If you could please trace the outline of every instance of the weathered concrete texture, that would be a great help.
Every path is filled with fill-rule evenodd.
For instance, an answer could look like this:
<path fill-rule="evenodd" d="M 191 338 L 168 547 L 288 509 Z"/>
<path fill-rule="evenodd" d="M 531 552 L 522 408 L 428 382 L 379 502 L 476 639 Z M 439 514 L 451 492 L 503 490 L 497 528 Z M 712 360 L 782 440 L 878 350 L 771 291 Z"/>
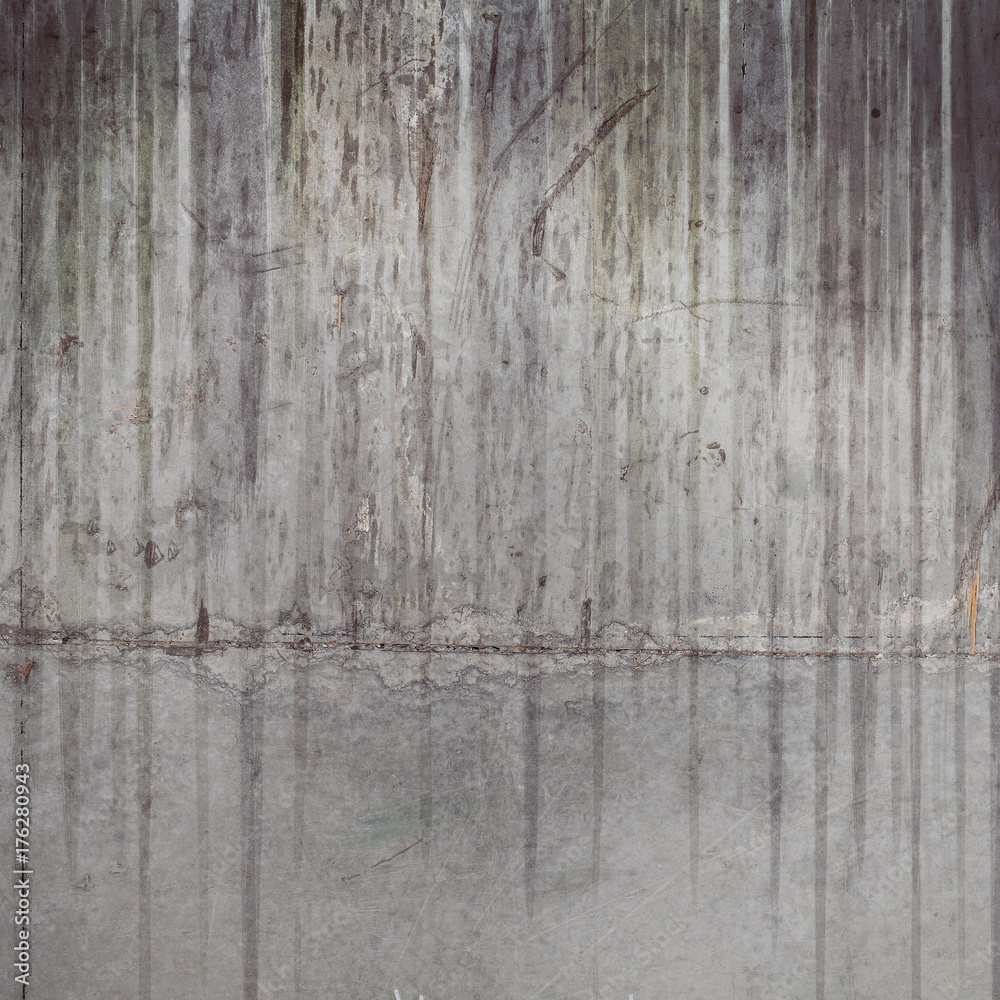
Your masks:
<path fill-rule="evenodd" d="M 39 0 L 7 13 L 3 109 L 5 259 L 23 257 L 19 284 L 6 272 L 3 385 L 12 418 L 24 421 L 22 476 L 8 446 L 2 510 L 22 524 L 0 538 L 8 624 L 35 634 L 193 634 L 203 605 L 214 637 L 247 639 L 280 629 L 377 641 L 475 633 L 485 642 L 740 649 L 795 639 L 817 649 L 969 649 L 968 602 L 977 578 L 977 647 L 992 650 L 998 601 L 995 538 L 998 371 L 993 342 L 999 265 L 996 4 L 753 3 L 373 4 Z M 19 295 L 25 352 L 12 354 Z"/>
<path fill-rule="evenodd" d="M 988 657 L 1000 652 L 1000 356 L 996 342 L 1000 261 L 1000 6 L 992 0 L 481 3 L 450 0 L 21 0 L 0 7 L 0 512 L 0 626 L 7 668 L 0 720 L 32 765 L 35 880 L 31 998 L 186 996 L 436 998 L 1000 996 L 1000 671 Z"/>
<path fill-rule="evenodd" d="M 14 742 L 33 762 L 35 966 L 29 998 L 164 996 L 354 998 L 527 997 L 883 997 L 991 995 L 990 813 L 1000 730 L 991 714 L 998 681 L 962 659 L 934 662 L 711 658 L 603 659 L 568 674 L 542 656 L 531 659 L 525 679 L 468 676 L 464 684 L 387 686 L 377 673 L 379 657 L 235 652 L 198 659 L 137 652 L 109 657 L 78 650 L 41 652 L 27 682 L 5 682 L 4 716 L 29 720 Z"/>

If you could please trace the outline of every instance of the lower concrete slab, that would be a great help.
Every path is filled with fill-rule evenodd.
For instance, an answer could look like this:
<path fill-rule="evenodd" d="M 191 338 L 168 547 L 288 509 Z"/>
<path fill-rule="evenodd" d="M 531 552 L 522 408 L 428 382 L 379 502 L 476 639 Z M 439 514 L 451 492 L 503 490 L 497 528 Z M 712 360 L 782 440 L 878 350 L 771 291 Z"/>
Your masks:
<path fill-rule="evenodd" d="M 214 997 L 399 998 L 622 998 L 989 996 L 991 977 L 991 808 L 1000 734 L 989 670 L 971 659 L 580 657 L 569 663 L 538 657 L 502 657 L 488 670 L 459 669 L 450 655 L 247 649 L 198 656 L 84 647 L 38 649 L 7 666 L 4 706 L 12 763 L 29 763 L 31 791 L 31 998 Z M 22 993 L 7 975 L 4 996 Z"/>

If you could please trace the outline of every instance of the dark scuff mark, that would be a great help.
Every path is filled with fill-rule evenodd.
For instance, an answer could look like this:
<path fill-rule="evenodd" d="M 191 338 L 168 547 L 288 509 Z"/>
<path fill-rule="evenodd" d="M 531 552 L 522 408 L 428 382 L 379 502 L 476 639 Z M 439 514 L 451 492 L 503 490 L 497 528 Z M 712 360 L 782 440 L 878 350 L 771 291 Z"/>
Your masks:
<path fill-rule="evenodd" d="M 148 540 L 143 549 L 143 556 L 145 565 L 149 570 L 162 561 L 164 557 L 162 552 L 154 541 Z"/>
<path fill-rule="evenodd" d="M 210 633 L 210 621 L 207 609 L 203 601 L 201 601 L 196 627 L 195 639 L 196 643 L 204 643 L 209 641 Z"/>
<path fill-rule="evenodd" d="M 350 183 L 352 168 L 357 166 L 359 155 L 359 139 L 351 135 L 349 123 L 345 121 L 343 137 L 343 147 L 341 173 L 341 186 L 346 189 Z"/>
<path fill-rule="evenodd" d="M 657 89 L 658 83 L 644 91 L 640 90 L 631 98 L 620 105 L 611 116 L 604 121 L 587 144 L 583 146 L 557 181 L 546 193 L 534 215 L 532 227 L 532 254 L 537 257 L 541 255 L 544 239 L 547 213 L 554 202 L 600 145 L 611 133 L 619 123 Z"/>
<path fill-rule="evenodd" d="M 493 31 L 492 48 L 488 84 L 484 97 L 484 106 L 488 98 L 494 93 L 494 89 L 498 60 L 500 27 L 502 19 L 500 13 L 483 13 L 483 20 L 493 23 Z M 491 107 L 496 102 L 491 100 Z"/>
<path fill-rule="evenodd" d="M 240 759 L 241 895 L 243 976 L 243 1000 L 258 1000 L 258 959 L 260 903 L 260 869 L 262 826 L 262 794 L 261 723 L 259 706 L 253 690 L 247 690 L 241 695 L 239 737 Z"/>
<path fill-rule="evenodd" d="M 527 912 L 529 920 L 533 917 L 534 908 L 538 837 L 540 748 L 540 718 L 541 676 L 536 673 L 528 681 L 524 705 L 524 808 L 525 819 L 524 858 L 524 888 Z"/>
<path fill-rule="evenodd" d="M 780 915 L 780 875 L 781 855 L 784 733 L 783 728 L 784 682 L 784 665 L 779 659 L 772 663 L 768 694 L 769 795 L 770 827 L 770 894 L 772 929 L 772 949 L 776 950 Z"/>
<path fill-rule="evenodd" d="M 592 598 L 587 598 L 582 602 L 581 613 L 581 645 L 585 648 L 590 645 L 591 633 L 592 603 Z"/>

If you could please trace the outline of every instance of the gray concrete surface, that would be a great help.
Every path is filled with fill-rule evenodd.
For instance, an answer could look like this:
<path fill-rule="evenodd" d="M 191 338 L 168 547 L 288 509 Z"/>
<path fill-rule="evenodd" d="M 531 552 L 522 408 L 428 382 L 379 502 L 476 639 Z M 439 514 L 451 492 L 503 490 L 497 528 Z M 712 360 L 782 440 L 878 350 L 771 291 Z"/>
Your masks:
<path fill-rule="evenodd" d="M 29 719 L 23 740 L 34 777 L 37 995 L 68 997 L 200 996 L 407 997 L 839 997 L 990 996 L 991 990 L 991 782 L 996 755 L 995 678 L 964 659 L 848 662 L 804 659 L 593 656 L 570 662 L 539 656 L 517 662 L 521 676 L 480 674 L 477 655 L 463 656 L 464 684 L 452 681 L 453 664 L 423 657 L 428 684 L 391 686 L 382 665 L 399 654 L 234 651 L 204 660 L 137 651 L 119 656 L 53 650 L 35 664 L 14 719 Z"/>
<path fill-rule="evenodd" d="M 1000 996 L 1000 677 L 994 664 L 999 632 L 1000 362 L 996 341 L 1000 255 L 1000 7 L 988 0 L 453 2 L 449 0 L 11 0 L 0 14 L 0 319 L 0 617 L 13 762 L 31 758 L 36 862 L 31 997 L 412 997 Z"/>

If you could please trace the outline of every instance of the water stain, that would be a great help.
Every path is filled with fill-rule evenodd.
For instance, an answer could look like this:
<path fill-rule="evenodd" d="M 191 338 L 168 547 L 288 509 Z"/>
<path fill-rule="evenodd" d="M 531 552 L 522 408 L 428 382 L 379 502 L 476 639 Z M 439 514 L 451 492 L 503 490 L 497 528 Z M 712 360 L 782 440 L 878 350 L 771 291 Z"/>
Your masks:
<path fill-rule="evenodd" d="M 994 662 L 990 669 L 989 734 L 990 813 L 989 830 L 990 854 L 990 941 L 992 994 L 993 1000 L 1000 998 L 1000 663 Z"/>
<path fill-rule="evenodd" d="M 595 665 L 592 684 L 592 779 L 593 825 L 591 852 L 591 885 L 595 900 L 600 896 L 600 887 L 601 841 L 604 792 L 604 772 L 605 678 L 603 665 Z"/>
<path fill-rule="evenodd" d="M 783 664 L 779 658 L 771 666 L 768 690 L 769 801 L 770 825 L 770 898 L 772 914 L 772 949 L 777 949 L 780 920 L 780 894 L 782 815 L 784 778 L 784 709 L 785 687 Z"/>
<path fill-rule="evenodd" d="M 262 833 L 262 712 L 252 679 L 240 697 L 239 740 L 240 770 L 240 870 L 242 969 L 244 1000 L 257 1000 L 259 989 L 260 896 Z"/>
<path fill-rule="evenodd" d="M 527 681 L 524 698 L 523 715 L 523 752 L 524 822 L 523 859 L 525 904 L 529 921 L 534 916 L 537 866 L 538 844 L 540 751 L 541 691 L 541 676 L 536 673 Z"/>
<path fill-rule="evenodd" d="M 698 699 L 699 677 L 699 662 L 697 657 L 692 657 L 687 660 L 688 684 L 688 761 L 687 766 L 688 790 L 689 860 L 692 899 L 696 905 L 698 898 L 699 866 L 701 852 L 700 845 L 700 775 L 701 755 L 699 738 Z"/>
<path fill-rule="evenodd" d="M 302 888 L 305 884 L 304 849 L 306 814 L 306 792 L 309 776 L 308 766 L 310 681 L 310 658 L 308 654 L 300 654 L 294 662 L 293 707 L 293 733 L 294 777 L 292 820 L 292 858 L 297 884 Z M 304 980 L 304 972 L 302 958 L 303 911 L 302 905 L 296 905 L 294 916 L 293 981 L 296 991 Z"/>
<path fill-rule="evenodd" d="M 152 771 L 153 767 L 153 716 L 151 692 L 153 662 L 150 653 L 141 658 L 136 671 L 137 771 L 136 800 L 138 816 L 138 879 L 139 901 L 138 940 L 139 956 L 138 1000 L 152 1000 L 152 946 L 151 923 L 152 903 L 150 879 L 151 854 L 150 845 L 151 819 L 153 799 Z"/>

